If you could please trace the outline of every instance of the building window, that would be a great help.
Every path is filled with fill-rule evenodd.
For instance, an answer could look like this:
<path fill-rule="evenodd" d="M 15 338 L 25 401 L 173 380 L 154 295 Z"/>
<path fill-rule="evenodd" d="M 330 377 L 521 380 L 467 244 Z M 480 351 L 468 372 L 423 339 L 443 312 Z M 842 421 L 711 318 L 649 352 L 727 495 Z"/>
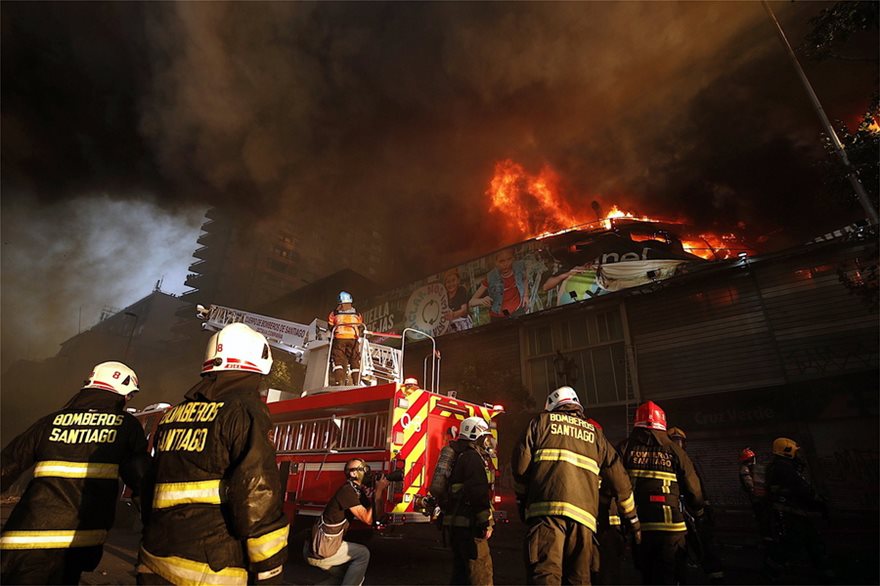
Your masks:
<path fill-rule="evenodd" d="M 616 307 L 612 310 L 597 312 L 570 312 L 569 317 L 559 318 L 526 329 L 526 358 L 527 382 L 534 397 L 542 400 L 550 391 L 564 384 L 574 386 L 584 404 L 597 405 L 609 405 L 627 401 L 628 382 L 624 335 L 619 311 Z"/>

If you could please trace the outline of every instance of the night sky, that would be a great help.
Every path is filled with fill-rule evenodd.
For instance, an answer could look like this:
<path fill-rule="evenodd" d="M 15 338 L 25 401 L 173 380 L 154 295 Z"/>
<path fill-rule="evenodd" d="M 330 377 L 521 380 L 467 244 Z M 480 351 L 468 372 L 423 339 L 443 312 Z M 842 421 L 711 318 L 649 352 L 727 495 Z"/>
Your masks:
<path fill-rule="evenodd" d="M 759 2 L 485 3 L 2 3 L 2 359 L 47 356 L 77 329 L 78 308 L 128 304 L 147 294 L 157 278 L 186 271 L 204 208 L 222 204 L 256 220 L 288 207 L 330 229 L 327 218 L 340 210 L 402 241 L 398 264 L 418 276 L 500 247 L 503 218 L 491 213 L 485 193 L 497 161 L 510 158 L 535 174 L 547 164 L 559 175 L 566 200 L 576 209 L 617 204 L 644 214 L 683 217 L 709 230 L 737 229 L 778 246 L 794 244 L 862 217 L 859 208 L 828 199 L 816 163 L 822 156 L 819 122 Z M 829 116 L 854 126 L 877 88 L 876 61 L 802 61 Z M 826 2 L 772 3 L 793 45 L 799 44 Z M 848 53 L 876 58 L 877 30 L 851 39 Z M 182 282 L 165 282 L 165 290 L 183 291 Z"/>

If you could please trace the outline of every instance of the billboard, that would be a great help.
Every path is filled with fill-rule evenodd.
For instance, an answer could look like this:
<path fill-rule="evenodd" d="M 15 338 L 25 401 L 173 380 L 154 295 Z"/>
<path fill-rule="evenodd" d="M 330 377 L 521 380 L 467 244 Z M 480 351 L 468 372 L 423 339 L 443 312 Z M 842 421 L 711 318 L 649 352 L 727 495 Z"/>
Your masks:
<path fill-rule="evenodd" d="M 685 251 L 680 241 L 661 224 L 633 222 L 613 229 L 597 231 L 576 230 L 544 238 L 529 240 L 497 251 L 387 292 L 372 299 L 363 315 L 369 331 L 397 333 L 408 327 L 436 336 L 466 330 L 564 305 L 582 302 L 607 293 L 665 279 L 683 272 L 689 265 L 706 261 Z"/>

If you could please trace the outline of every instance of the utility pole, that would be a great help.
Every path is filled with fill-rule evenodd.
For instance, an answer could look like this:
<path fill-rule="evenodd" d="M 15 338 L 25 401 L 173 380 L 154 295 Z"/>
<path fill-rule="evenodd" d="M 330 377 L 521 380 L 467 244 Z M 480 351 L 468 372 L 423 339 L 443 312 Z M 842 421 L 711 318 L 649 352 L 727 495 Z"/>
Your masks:
<path fill-rule="evenodd" d="M 839 139 L 808 79 L 800 65 L 796 55 L 788 41 L 783 30 L 774 13 L 766 0 L 762 0 L 762 4 L 771 20 L 778 35 L 808 95 L 821 122 L 832 141 L 836 152 L 840 158 L 847 172 L 847 177 L 861 204 L 871 224 L 876 225 L 880 222 L 876 211 L 848 158 L 843 145 Z"/>

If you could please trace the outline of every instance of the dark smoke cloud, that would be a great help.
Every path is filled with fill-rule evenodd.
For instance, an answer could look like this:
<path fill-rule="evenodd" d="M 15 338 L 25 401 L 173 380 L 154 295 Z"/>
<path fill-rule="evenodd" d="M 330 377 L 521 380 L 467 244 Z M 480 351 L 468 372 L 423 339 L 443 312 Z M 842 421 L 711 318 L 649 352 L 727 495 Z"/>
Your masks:
<path fill-rule="evenodd" d="M 590 202 L 619 203 L 644 213 L 686 217 L 703 225 L 722 228 L 743 222 L 763 233 L 783 230 L 794 243 L 859 215 L 824 204 L 812 162 L 822 155 L 817 142 L 820 128 L 760 4 L 723 2 L 517 3 L 2 3 L 2 162 L 3 216 L 14 202 L 24 225 L 44 210 L 74 210 L 81 198 L 105 193 L 114 202 L 154 202 L 156 215 L 182 213 L 178 227 L 192 226 L 191 210 L 207 205 L 224 205 L 256 219 L 290 209 L 328 230 L 327 214 L 337 209 L 402 241 L 399 264 L 413 277 L 500 246 L 499 217 L 489 214 L 485 193 L 496 161 L 510 157 L 535 174 L 546 163 L 558 171 L 572 205 L 589 213 Z M 848 118 L 864 108 L 877 83 L 872 63 L 804 64 L 831 117 Z M 779 3 L 773 4 L 794 43 L 808 30 L 807 20 L 827 4 Z M 93 227 L 66 213 L 52 227 L 51 237 L 78 250 Z M 18 294 L 7 275 L 31 270 L 4 255 L 3 301 Z M 60 271 L 52 290 L 82 289 L 80 271 Z M 31 226 L 46 238 L 44 221 Z M 865 45 L 877 48 L 876 33 Z"/>

